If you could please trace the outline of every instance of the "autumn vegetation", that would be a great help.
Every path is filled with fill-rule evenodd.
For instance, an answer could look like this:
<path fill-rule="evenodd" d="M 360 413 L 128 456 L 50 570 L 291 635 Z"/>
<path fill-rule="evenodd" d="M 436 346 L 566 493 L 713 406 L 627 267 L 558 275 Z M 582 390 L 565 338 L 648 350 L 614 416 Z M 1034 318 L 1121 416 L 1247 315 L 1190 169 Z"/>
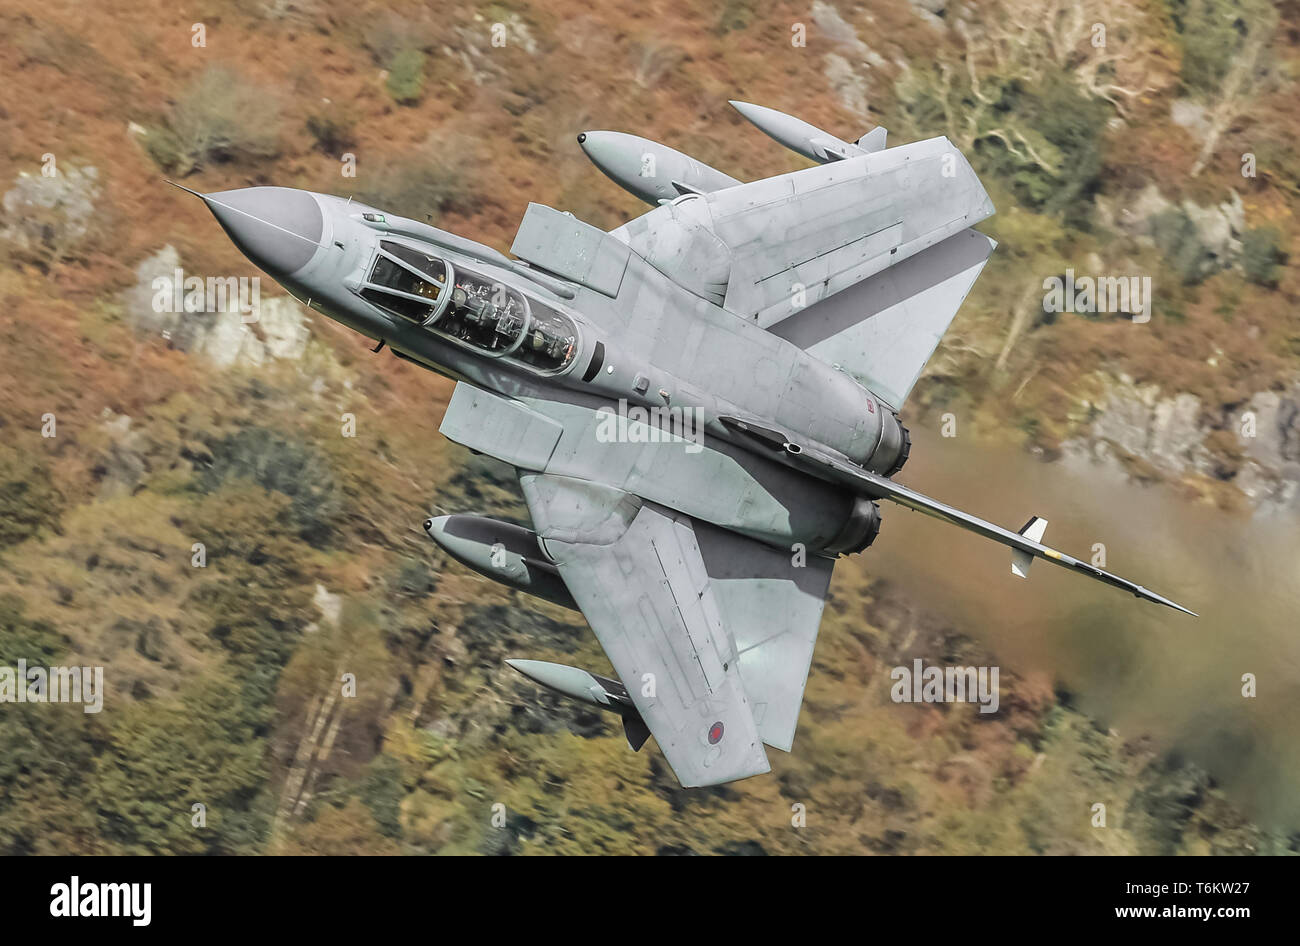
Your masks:
<path fill-rule="evenodd" d="M 904 0 L 825 4 L 674 0 L 619 11 L 588 3 L 218 2 L 205 7 L 206 47 L 192 45 L 194 14 L 159 0 L 57 7 L 20 0 L 0 12 L 0 71 L 10 91 L 0 111 L 0 194 L 53 155 L 64 174 L 93 166 L 94 215 L 70 230 L 66 206 L 4 205 L 0 225 L 0 662 L 103 664 L 109 689 L 102 714 L 72 706 L 0 705 L 0 852 L 245 854 L 774 853 L 1246 853 L 1296 849 L 1288 827 L 1254 823 L 1195 762 L 1093 720 L 1054 682 L 1004 668 L 1003 710 L 986 720 L 967 706 L 899 707 L 888 700 L 888 669 L 905 657 L 977 662 L 994 656 L 858 566 L 837 570 L 793 755 L 773 752 L 773 775 L 707 791 L 682 791 L 655 748 L 629 753 L 615 721 L 539 692 L 501 662 L 523 655 L 611 672 L 580 617 L 475 577 L 435 550 L 418 527 L 429 512 L 473 511 L 526 522 L 513 473 L 438 437 L 449 385 L 313 314 L 311 347 L 301 360 L 221 369 L 136 324 L 127 296 L 141 261 L 169 243 L 192 272 L 255 275 L 198 201 L 162 183 L 168 175 L 204 192 L 271 182 L 358 197 L 507 249 L 528 200 L 545 202 L 608 229 L 645 210 L 586 163 L 572 138 L 589 127 L 638 131 L 747 180 L 803 166 L 728 110 L 729 97 L 780 107 L 850 139 L 884 123 L 895 143 L 946 133 L 973 160 L 999 210 L 983 228 L 1001 244 L 909 407 L 910 419 L 966 410 L 984 434 L 1051 450 L 1079 428 L 1078 403 L 1094 372 L 1119 372 L 1228 406 L 1294 379 L 1300 359 L 1300 289 L 1293 264 L 1300 195 L 1300 112 L 1295 108 L 1300 7 L 1254 0 L 974 0 L 948 3 L 933 25 Z M 1107 271 L 1152 273 L 1159 290 L 1151 321 L 1044 313 L 1041 280 L 1094 256 Z M 1246 227 L 1228 256 L 1208 251 L 1196 212 L 1238 195 Z M 1150 220 L 1128 224 L 1120 213 L 1153 185 L 1168 205 Z M 1090 826 L 1090 806 L 1106 800 L 1110 830 Z M 793 23 L 807 26 L 807 47 L 790 46 Z M 791 828 L 792 805 L 806 807 L 807 828 Z"/>

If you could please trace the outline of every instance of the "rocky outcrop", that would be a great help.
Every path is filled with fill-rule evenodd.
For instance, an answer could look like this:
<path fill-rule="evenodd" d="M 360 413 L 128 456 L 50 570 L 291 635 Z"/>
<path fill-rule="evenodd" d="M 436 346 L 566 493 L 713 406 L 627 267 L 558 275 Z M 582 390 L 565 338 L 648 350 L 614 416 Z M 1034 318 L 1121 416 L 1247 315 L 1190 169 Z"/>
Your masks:
<path fill-rule="evenodd" d="M 1144 245 L 1158 245 L 1186 281 L 1193 282 L 1235 264 L 1239 260 L 1242 246 L 1241 238 L 1246 229 L 1244 204 L 1240 195 L 1233 190 L 1229 199 L 1216 205 L 1202 206 L 1187 199 L 1178 204 L 1164 197 L 1155 184 L 1151 184 L 1127 197 L 1097 196 L 1096 201 L 1097 218 L 1101 224 Z"/>
<path fill-rule="evenodd" d="M 1172 478 L 1199 476 L 1230 482 L 1256 505 L 1294 505 L 1300 495 L 1300 380 L 1286 390 L 1258 392 L 1241 408 L 1229 409 L 1206 404 L 1198 397 L 1188 393 L 1164 393 L 1155 385 L 1138 385 L 1127 375 L 1098 377 L 1102 393 L 1095 401 L 1083 401 L 1077 419 L 1086 431 L 1062 444 L 1063 462 L 1105 467 L 1117 472 Z"/>
<path fill-rule="evenodd" d="M 44 264 L 65 260 L 87 238 L 95 213 L 95 206 L 100 192 L 98 169 L 92 166 L 64 168 L 49 176 L 24 172 L 17 177 L 14 187 L 5 193 L 0 203 L 4 213 L 0 218 L 0 241 L 8 244 L 23 256 Z"/>
<path fill-rule="evenodd" d="M 115 414 L 110 408 L 105 408 L 101 420 L 101 426 L 108 439 L 107 447 L 100 454 L 94 471 L 99 481 L 99 498 L 104 499 L 132 493 L 148 471 L 148 440 L 141 431 L 132 429 L 132 417 L 122 414 Z"/>
<path fill-rule="evenodd" d="M 1300 381 L 1284 392 L 1267 391 L 1256 394 L 1247 405 L 1247 414 L 1252 416 L 1254 436 L 1247 436 L 1239 430 L 1239 439 L 1245 454 L 1245 459 L 1235 479 L 1236 485 L 1251 499 L 1258 502 L 1273 500 L 1295 505 L 1300 488 Z"/>
<path fill-rule="evenodd" d="M 492 19 L 480 13 L 474 15 L 474 27 L 455 27 L 452 31 L 453 42 L 440 48 L 441 54 L 460 63 L 462 74 L 476 85 L 483 86 L 505 77 L 507 71 L 495 55 L 495 46 L 499 43 L 523 49 L 528 55 L 537 55 L 539 47 L 531 27 L 520 14 L 497 7 Z"/>
<path fill-rule="evenodd" d="M 886 60 L 860 39 L 855 29 L 832 4 L 823 0 L 814 0 L 810 12 L 814 25 L 835 46 L 835 51 L 827 53 L 823 60 L 823 73 L 841 105 L 848 110 L 866 118 L 869 110 L 869 79 L 871 69 L 886 66 Z M 864 129 L 856 134 L 842 137 L 855 137 L 869 129 Z"/>
<path fill-rule="evenodd" d="M 136 266 L 136 284 L 123 293 L 122 300 L 128 320 L 140 333 L 159 336 L 172 347 L 199 355 L 221 369 L 237 366 L 256 368 L 275 361 L 296 362 L 303 358 L 311 341 L 311 317 L 290 295 L 262 297 L 260 281 L 256 291 L 243 293 L 237 287 L 222 295 L 215 295 L 202 288 L 185 289 L 183 277 L 179 294 L 171 289 L 184 273 L 177 250 L 169 244 Z M 188 299 L 194 299 L 193 307 L 201 311 L 186 311 Z"/>
<path fill-rule="evenodd" d="M 916 15 L 937 30 L 942 30 L 946 27 L 943 18 L 949 0 L 907 0 Z"/>

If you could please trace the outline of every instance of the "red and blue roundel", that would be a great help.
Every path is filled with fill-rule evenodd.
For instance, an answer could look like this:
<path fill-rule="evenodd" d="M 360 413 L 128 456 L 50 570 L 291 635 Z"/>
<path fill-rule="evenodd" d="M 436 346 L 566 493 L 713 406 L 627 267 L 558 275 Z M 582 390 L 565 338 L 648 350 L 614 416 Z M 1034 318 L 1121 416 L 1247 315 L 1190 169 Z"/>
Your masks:
<path fill-rule="evenodd" d="M 710 745 L 716 745 L 722 738 L 724 731 L 724 727 L 722 721 L 716 721 L 710 727 L 707 734 L 708 741 Z"/>

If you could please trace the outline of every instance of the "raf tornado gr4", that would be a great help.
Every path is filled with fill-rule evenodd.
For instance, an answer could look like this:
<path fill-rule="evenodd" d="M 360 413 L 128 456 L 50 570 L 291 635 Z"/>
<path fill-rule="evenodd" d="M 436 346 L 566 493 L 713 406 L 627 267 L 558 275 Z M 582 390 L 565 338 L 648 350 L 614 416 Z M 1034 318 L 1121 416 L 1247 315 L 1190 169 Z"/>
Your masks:
<path fill-rule="evenodd" d="M 1038 557 L 1173 608 L 1186 609 L 1136 584 L 1040 544 L 1046 522 L 1036 516 L 1017 532 L 1002 528 L 895 483 L 911 444 L 897 413 L 996 244 L 973 228 L 995 210 L 967 160 L 942 136 L 887 149 L 882 127 L 851 143 L 769 108 L 733 103 L 760 130 L 820 165 L 746 184 L 660 144 L 615 132 L 584 132 L 577 140 L 598 168 L 654 209 L 608 233 L 545 205 L 529 204 L 508 257 L 480 244 L 352 200 L 275 186 L 199 195 L 242 251 L 304 303 L 386 346 L 395 354 L 458 382 L 440 430 L 453 441 L 516 466 L 534 530 L 464 514 L 429 519 L 424 528 L 452 556 L 489 577 L 584 613 L 620 680 L 540 661 L 512 660 L 510 665 L 546 687 L 619 713 L 633 749 L 652 734 L 683 786 L 713 785 L 769 771 L 764 745 L 790 751 L 833 564 L 839 556 L 864 551 L 878 535 L 881 501 L 900 504 L 1009 546 L 1016 576 Z"/>

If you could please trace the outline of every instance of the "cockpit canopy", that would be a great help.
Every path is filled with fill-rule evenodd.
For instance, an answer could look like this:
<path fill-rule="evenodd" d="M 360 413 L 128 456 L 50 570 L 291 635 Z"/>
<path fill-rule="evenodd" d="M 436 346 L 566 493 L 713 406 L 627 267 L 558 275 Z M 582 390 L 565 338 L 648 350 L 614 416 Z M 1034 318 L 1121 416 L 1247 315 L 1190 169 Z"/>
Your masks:
<path fill-rule="evenodd" d="M 422 323 L 429 317 L 439 299 L 447 280 L 445 264 L 440 260 L 397 243 L 381 241 L 381 251 L 376 257 L 366 285 L 361 291 L 362 298 L 405 318 Z"/>
<path fill-rule="evenodd" d="M 579 336 L 571 318 L 539 301 L 529 299 L 512 286 L 495 281 L 406 245 L 384 240 L 360 291 L 361 298 L 440 335 L 494 357 L 502 357 L 541 372 L 552 373 L 569 366 L 575 354 Z"/>

